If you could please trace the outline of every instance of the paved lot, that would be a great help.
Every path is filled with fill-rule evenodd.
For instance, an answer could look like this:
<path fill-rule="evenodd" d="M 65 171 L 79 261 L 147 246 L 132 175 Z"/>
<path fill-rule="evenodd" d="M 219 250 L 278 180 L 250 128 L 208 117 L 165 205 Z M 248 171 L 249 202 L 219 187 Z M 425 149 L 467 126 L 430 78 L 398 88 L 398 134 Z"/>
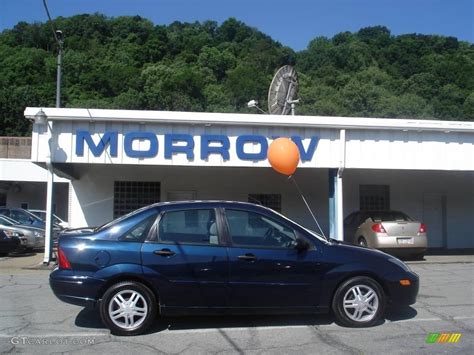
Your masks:
<path fill-rule="evenodd" d="M 187 354 L 222 353 L 268 353 L 285 354 L 292 353 L 325 354 L 340 353 L 369 354 L 392 353 L 474 353 L 474 263 L 464 262 L 424 263 L 413 263 L 410 267 L 421 276 L 421 287 L 418 303 L 411 307 L 401 310 L 391 310 L 384 324 L 368 329 L 355 329 L 345 328 L 335 325 L 331 316 L 208 317 L 192 317 L 159 319 L 153 329 L 144 336 L 122 338 L 113 336 L 102 326 L 97 313 L 60 302 L 53 295 L 47 283 L 49 271 L 25 269 L 24 265 L 33 265 L 41 260 L 41 254 L 28 258 L 0 258 L 0 353 L 7 353 L 113 353 L 118 354 L 141 353 L 183 353 Z M 429 332 L 450 332 L 463 333 L 459 344 L 426 344 L 425 339 Z"/>

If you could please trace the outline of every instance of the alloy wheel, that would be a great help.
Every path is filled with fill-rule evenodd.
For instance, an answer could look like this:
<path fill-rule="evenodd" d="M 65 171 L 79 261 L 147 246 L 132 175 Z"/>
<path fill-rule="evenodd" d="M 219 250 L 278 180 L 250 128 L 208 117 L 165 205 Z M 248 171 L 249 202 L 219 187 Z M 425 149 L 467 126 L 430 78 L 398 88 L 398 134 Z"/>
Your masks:
<path fill-rule="evenodd" d="M 352 320 L 358 322 L 366 322 L 372 320 L 375 316 L 379 307 L 379 299 L 375 290 L 367 285 L 358 284 L 350 288 L 345 294 L 343 298 L 343 308 L 346 315 Z"/>
<path fill-rule="evenodd" d="M 109 303 L 108 310 L 110 320 L 117 326 L 123 329 L 133 329 L 139 327 L 145 320 L 148 314 L 148 306 L 144 296 L 141 293 L 134 290 L 125 289 L 115 294 Z"/>

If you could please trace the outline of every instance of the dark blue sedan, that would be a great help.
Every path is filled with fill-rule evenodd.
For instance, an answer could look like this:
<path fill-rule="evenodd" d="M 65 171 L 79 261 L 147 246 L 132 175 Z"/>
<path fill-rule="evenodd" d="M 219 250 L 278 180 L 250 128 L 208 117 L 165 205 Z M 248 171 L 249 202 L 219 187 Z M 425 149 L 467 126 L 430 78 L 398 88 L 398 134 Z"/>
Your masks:
<path fill-rule="evenodd" d="M 104 324 L 116 335 L 134 335 L 144 332 L 153 322 L 157 315 L 199 314 L 316 313 L 333 311 L 337 321 L 346 326 L 361 327 L 374 325 L 383 317 L 385 306 L 390 303 L 406 305 L 415 303 L 420 280 L 403 262 L 382 252 L 361 247 L 345 245 L 334 240 L 327 240 L 268 208 L 248 203 L 217 201 L 196 201 L 192 202 L 160 203 L 143 208 L 95 229 L 63 233 L 60 239 L 58 251 L 58 267 L 50 274 L 50 284 L 57 297 L 65 302 L 83 306 L 98 306 Z"/>

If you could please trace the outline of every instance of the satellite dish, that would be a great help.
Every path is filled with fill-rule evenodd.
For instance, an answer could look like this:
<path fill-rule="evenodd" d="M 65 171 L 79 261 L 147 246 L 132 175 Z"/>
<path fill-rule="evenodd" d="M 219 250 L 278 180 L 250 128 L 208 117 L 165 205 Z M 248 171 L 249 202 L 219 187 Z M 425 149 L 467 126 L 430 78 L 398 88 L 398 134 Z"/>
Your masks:
<path fill-rule="evenodd" d="M 285 65 L 278 70 L 274 76 L 269 89 L 268 98 L 268 108 L 269 114 L 278 115 L 286 115 L 290 113 L 294 114 L 294 104 L 300 101 L 296 99 L 298 92 L 298 78 L 296 70 L 291 65 Z"/>

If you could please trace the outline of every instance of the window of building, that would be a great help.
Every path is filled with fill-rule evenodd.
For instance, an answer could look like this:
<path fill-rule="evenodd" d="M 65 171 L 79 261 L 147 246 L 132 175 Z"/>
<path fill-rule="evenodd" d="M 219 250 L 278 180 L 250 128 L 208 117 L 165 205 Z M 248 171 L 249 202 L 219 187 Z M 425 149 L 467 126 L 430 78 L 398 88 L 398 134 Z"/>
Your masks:
<path fill-rule="evenodd" d="M 163 242 L 168 242 L 182 244 L 218 244 L 217 233 L 216 218 L 214 209 L 187 209 L 189 210 L 170 211 L 165 213 L 160 220 L 158 234 L 159 240 Z"/>
<path fill-rule="evenodd" d="M 114 218 L 117 218 L 142 207 L 155 203 L 160 201 L 161 190 L 160 189 L 160 182 L 123 181 L 114 181 Z"/>
<path fill-rule="evenodd" d="M 28 203 L 21 203 L 20 207 L 23 209 L 28 209 Z"/>
<path fill-rule="evenodd" d="M 266 207 L 270 208 L 276 211 L 281 213 L 281 195 L 279 194 L 249 194 L 248 197 L 248 202 L 259 204 Z"/>
<path fill-rule="evenodd" d="M 390 210 L 390 185 L 360 185 L 359 189 L 360 195 L 360 210 L 365 211 L 386 211 Z"/>

